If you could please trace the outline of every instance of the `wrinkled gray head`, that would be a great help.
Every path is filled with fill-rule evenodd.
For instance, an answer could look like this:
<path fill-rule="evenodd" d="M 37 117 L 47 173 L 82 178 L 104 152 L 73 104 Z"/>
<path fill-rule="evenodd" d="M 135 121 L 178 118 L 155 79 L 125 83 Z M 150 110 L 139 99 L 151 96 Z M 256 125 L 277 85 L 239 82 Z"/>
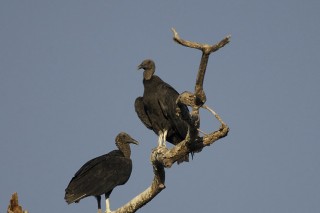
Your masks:
<path fill-rule="evenodd" d="M 144 69 L 144 75 L 143 73 L 144 79 L 149 80 L 151 78 L 155 71 L 155 65 L 154 61 L 150 59 L 147 59 L 143 61 L 138 67 L 138 69 Z"/>
<path fill-rule="evenodd" d="M 130 143 L 138 145 L 140 143 L 134 139 L 128 134 L 124 132 L 120 132 L 115 139 L 116 145 L 120 151 L 122 151 L 125 156 L 126 157 L 130 158 L 131 152 L 130 146 L 129 145 Z"/>

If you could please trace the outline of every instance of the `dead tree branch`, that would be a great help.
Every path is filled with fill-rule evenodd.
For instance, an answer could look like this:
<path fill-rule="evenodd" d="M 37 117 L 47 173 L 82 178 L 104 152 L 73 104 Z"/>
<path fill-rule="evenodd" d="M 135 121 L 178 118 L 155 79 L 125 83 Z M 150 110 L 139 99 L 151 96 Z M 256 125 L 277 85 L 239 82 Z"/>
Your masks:
<path fill-rule="evenodd" d="M 203 88 L 203 83 L 209 57 L 210 54 L 218 50 L 230 42 L 230 36 L 226 37 L 216 44 L 211 45 L 188 41 L 180 38 L 176 30 L 172 28 L 174 37 L 174 41 L 184 46 L 198 49 L 202 51 L 202 55 L 195 86 L 195 93 L 187 92 L 182 93 L 177 100 L 177 104 L 183 103 L 192 107 L 191 116 L 191 121 L 187 121 L 191 128 L 190 127 L 186 138 L 171 149 L 161 147 L 154 148 L 151 154 L 151 161 L 153 166 L 154 178 L 150 187 L 123 206 L 115 211 L 117 213 L 130 213 L 135 212 L 150 201 L 165 188 L 165 172 L 164 168 L 169 168 L 180 158 L 190 153 L 199 152 L 205 147 L 226 136 L 229 132 L 229 128 L 217 113 L 205 105 L 206 97 Z M 192 131 L 192 129 L 198 129 L 200 125 L 199 109 L 201 108 L 210 111 L 221 124 L 219 129 L 201 137 L 198 136 L 198 131 Z"/>
<path fill-rule="evenodd" d="M 144 191 L 129 202 L 123 206 L 114 211 L 114 213 L 131 213 L 135 212 L 143 206 L 147 204 L 149 202 L 158 194 L 165 188 L 165 173 L 163 165 L 159 163 L 156 159 L 157 159 L 157 154 L 158 154 L 157 150 L 154 150 L 151 155 L 151 160 L 153 167 L 154 178 L 151 185 Z"/>
<path fill-rule="evenodd" d="M 7 209 L 7 213 L 28 213 L 25 209 L 24 211 L 20 205 L 19 206 L 18 195 L 16 191 L 12 196 L 10 200 L 10 202 Z"/>
<path fill-rule="evenodd" d="M 209 57 L 211 53 L 216 51 L 223 47 L 230 42 L 230 35 L 226 37 L 219 42 L 213 45 L 203 44 L 182 39 L 180 37 L 174 28 L 172 28 L 172 29 L 174 36 L 174 41 L 186 47 L 198 49 L 202 51 L 202 56 L 195 85 L 196 105 L 200 106 L 205 103 L 206 99 L 206 96 L 203 89 L 203 83 L 206 69 Z"/>

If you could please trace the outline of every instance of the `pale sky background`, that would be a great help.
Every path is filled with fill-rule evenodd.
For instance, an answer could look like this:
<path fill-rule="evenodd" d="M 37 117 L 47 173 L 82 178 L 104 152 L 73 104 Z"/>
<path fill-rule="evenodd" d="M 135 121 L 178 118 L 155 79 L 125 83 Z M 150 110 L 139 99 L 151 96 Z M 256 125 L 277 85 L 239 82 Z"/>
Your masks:
<path fill-rule="evenodd" d="M 166 170 L 166 188 L 150 203 L 137 212 L 219 212 L 223 213 L 320 212 L 320 99 L 320 53 L 320 1 L 277 0 L 155 1 L 33 1 L 1 0 L 0 6 L 0 211 L 5 213 L 12 193 L 18 191 L 21 205 L 31 213 L 84 212 L 96 212 L 97 205 L 93 197 L 84 199 L 78 204 L 67 205 L 64 199 L 64 190 L 76 171 L 88 160 L 115 149 L 114 138 L 122 130 L 141 142 L 139 146 L 132 146 L 133 172 L 127 184 L 114 190 L 111 196 L 111 209 L 118 208 L 149 186 L 153 177 L 152 168 L 149 160 L 151 149 L 157 145 L 157 136 L 140 122 L 134 110 L 134 99 L 143 93 L 142 72 L 137 71 L 137 66 L 145 58 L 154 58 L 157 68 L 156 73 L 180 92 L 187 90 L 193 91 L 195 79 L 201 56 L 200 51 L 183 47 L 173 42 L 170 28 L 175 27 L 183 39 L 212 44 L 231 34 L 231 43 L 210 57 L 204 86 L 207 96 L 207 104 L 214 109 L 230 127 L 229 135 L 195 156 L 194 160 Z M 219 125 L 209 113 L 201 111 L 203 131 L 217 130 Z"/>

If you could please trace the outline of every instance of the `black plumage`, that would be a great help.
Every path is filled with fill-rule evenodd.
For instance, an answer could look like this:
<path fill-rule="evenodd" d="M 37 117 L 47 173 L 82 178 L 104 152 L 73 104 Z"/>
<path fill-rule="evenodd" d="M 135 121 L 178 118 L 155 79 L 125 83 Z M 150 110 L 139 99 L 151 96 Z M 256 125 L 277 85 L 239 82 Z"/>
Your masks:
<path fill-rule="evenodd" d="M 135 111 L 142 122 L 147 128 L 152 130 L 159 136 L 158 145 L 161 146 L 165 146 L 165 140 L 175 145 L 185 139 L 188 131 L 188 124 L 181 116 L 190 116 L 187 106 L 183 104 L 179 104 L 180 112 L 179 116 L 177 112 L 178 105 L 176 103 L 179 93 L 171 86 L 156 75 L 154 75 L 155 69 L 155 64 L 152 60 L 148 59 L 142 62 L 138 67 L 138 69 L 144 69 L 143 76 L 143 80 L 144 90 L 143 97 L 138 97 L 135 101 Z M 184 156 L 186 157 L 180 161 L 187 161 L 189 156 Z"/>
<path fill-rule="evenodd" d="M 130 158 L 131 152 L 129 144 L 132 143 L 137 144 L 139 143 L 126 133 L 122 132 L 117 135 L 115 142 L 118 149 L 110 152 L 106 154 L 95 158 L 91 160 L 86 163 L 76 172 L 74 176 L 65 190 L 65 199 L 68 204 L 70 204 L 74 202 L 78 202 L 82 199 L 89 196 L 94 196 L 97 198 L 98 206 L 98 212 L 101 212 L 101 195 L 105 193 L 106 203 L 106 212 L 110 212 L 109 197 L 112 191 L 116 186 L 125 184 L 128 180 L 131 174 L 132 168 L 132 162 Z"/>

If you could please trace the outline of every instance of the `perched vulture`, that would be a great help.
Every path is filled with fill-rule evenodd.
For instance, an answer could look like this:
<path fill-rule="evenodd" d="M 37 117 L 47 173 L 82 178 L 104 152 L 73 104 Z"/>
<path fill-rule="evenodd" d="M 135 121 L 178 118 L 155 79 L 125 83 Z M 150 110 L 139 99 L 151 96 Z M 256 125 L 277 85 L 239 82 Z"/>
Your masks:
<path fill-rule="evenodd" d="M 187 106 L 183 104 L 179 104 L 180 111 L 180 115 L 177 114 L 177 107 L 176 101 L 179 95 L 179 93 L 171 86 L 156 75 L 154 75 L 155 69 L 155 63 L 149 59 L 145 59 L 138 67 L 138 69 L 143 69 L 143 80 L 144 90 L 143 97 L 138 97 L 135 101 L 135 110 L 142 123 L 149 129 L 153 130 L 159 137 L 158 142 L 158 146 L 165 146 L 167 141 L 175 145 L 185 139 L 188 131 L 188 123 L 181 117 L 190 116 Z M 188 161 L 188 154 L 177 162 Z"/>
<path fill-rule="evenodd" d="M 125 184 L 128 180 L 131 174 L 132 168 L 132 162 L 130 158 L 131 152 L 129 143 L 137 144 L 139 143 L 126 133 L 120 132 L 115 139 L 115 143 L 118 149 L 112 151 L 108 153 L 90 160 L 81 167 L 76 173 L 65 190 L 65 199 L 68 204 L 77 203 L 82 199 L 89 196 L 95 196 L 98 203 L 98 212 L 101 212 L 101 195 L 105 193 L 106 205 L 106 212 L 110 212 L 110 206 L 109 197 L 112 191 L 116 186 Z"/>

